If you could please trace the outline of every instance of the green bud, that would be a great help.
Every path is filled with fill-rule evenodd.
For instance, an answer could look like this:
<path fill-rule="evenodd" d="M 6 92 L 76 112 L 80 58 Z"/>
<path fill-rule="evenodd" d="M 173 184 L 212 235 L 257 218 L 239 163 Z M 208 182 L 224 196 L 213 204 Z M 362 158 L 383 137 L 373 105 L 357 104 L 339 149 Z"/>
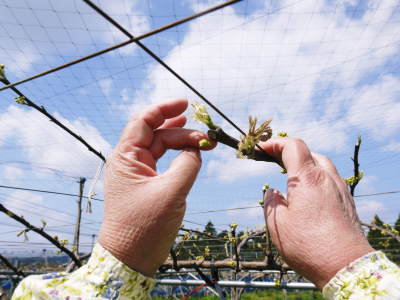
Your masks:
<path fill-rule="evenodd" d="M 25 100 L 27 99 L 23 96 L 17 96 L 19 97 L 15 97 L 15 101 L 19 104 L 23 105 L 27 105 L 29 103 Z"/>
<path fill-rule="evenodd" d="M 285 168 L 281 168 L 280 173 L 283 174 L 287 174 L 287 170 Z"/>
<path fill-rule="evenodd" d="M 282 131 L 283 132 L 279 132 L 278 135 L 278 137 L 286 137 L 289 135 L 287 133 Z"/>
<path fill-rule="evenodd" d="M 211 118 L 211 117 L 207 111 L 206 106 L 198 102 L 195 103 L 191 105 L 194 109 L 195 110 L 193 115 L 191 116 L 197 121 L 203 123 L 209 127 L 209 129 L 210 129 L 214 130 L 218 128 L 213 122 Z"/>
<path fill-rule="evenodd" d="M 237 223 L 233 223 L 231 224 L 230 225 L 230 226 L 232 230 L 237 230 L 235 229 L 239 226 L 238 225 Z"/>
<path fill-rule="evenodd" d="M 270 188 L 270 185 L 268 184 L 264 184 L 263 187 L 263 191 L 264 191 Z"/>
<path fill-rule="evenodd" d="M 264 200 L 260 200 L 258 203 L 261 205 L 264 205 L 265 201 L 264 203 Z"/>
<path fill-rule="evenodd" d="M 210 147 L 212 145 L 210 141 L 206 139 L 201 139 L 199 142 L 199 146 L 203 148 L 208 147 Z"/>

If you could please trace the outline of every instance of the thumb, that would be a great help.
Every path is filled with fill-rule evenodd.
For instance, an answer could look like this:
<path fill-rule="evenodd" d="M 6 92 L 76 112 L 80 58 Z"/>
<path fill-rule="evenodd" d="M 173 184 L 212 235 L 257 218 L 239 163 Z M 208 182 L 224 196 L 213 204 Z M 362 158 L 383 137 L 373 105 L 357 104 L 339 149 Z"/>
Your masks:
<path fill-rule="evenodd" d="M 180 154 L 174 159 L 168 169 L 164 174 L 166 180 L 169 184 L 169 188 L 173 191 L 177 193 L 177 195 L 182 195 L 186 196 L 193 184 L 196 178 L 201 166 L 201 157 L 199 149 L 189 148 L 184 148 Z"/>
<path fill-rule="evenodd" d="M 284 224 L 287 219 L 288 221 L 288 209 L 287 202 L 283 196 L 278 190 L 268 189 L 264 195 L 264 214 L 267 227 L 271 235 L 273 241 L 278 250 L 282 250 L 281 242 L 280 229 L 284 228 Z"/>

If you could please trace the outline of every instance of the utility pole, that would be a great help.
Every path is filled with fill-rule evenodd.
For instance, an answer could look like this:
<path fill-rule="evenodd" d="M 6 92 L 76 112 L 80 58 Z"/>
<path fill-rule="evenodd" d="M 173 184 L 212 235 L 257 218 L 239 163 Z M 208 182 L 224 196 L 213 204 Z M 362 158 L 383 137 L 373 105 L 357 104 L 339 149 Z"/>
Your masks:
<path fill-rule="evenodd" d="M 73 251 L 78 257 L 79 253 L 79 248 L 80 230 L 82 211 L 82 201 L 84 186 L 86 179 L 87 178 L 81 177 L 79 181 L 79 196 L 77 200 L 77 215 L 75 231 L 74 236 L 73 247 Z"/>
<path fill-rule="evenodd" d="M 46 256 L 47 249 L 42 249 L 44 261 L 44 266 L 46 270 L 48 268 L 48 264 L 47 255 Z"/>
<path fill-rule="evenodd" d="M 95 241 L 96 235 L 97 234 L 92 234 L 92 244 L 91 251 L 93 251 Z"/>

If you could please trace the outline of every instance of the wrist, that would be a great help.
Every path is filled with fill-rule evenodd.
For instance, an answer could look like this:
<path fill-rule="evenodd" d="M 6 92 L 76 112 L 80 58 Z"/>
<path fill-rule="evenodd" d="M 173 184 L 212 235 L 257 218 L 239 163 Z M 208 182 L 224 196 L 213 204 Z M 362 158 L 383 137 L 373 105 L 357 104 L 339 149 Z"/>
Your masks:
<path fill-rule="evenodd" d="M 141 246 L 141 231 L 137 228 L 122 228 L 125 226 L 114 224 L 102 224 L 99 236 L 99 243 L 114 256 L 123 263 L 133 270 L 149 277 L 153 277 L 158 267 L 151 262 L 152 257 L 150 253 L 145 253 L 146 246 Z"/>
<path fill-rule="evenodd" d="M 356 245 L 354 244 L 348 247 L 341 246 L 337 251 L 331 252 L 330 251 L 329 256 L 324 257 L 324 259 L 321 259 L 318 265 L 318 269 L 315 273 L 314 278 L 309 278 L 320 290 L 341 270 L 347 266 L 354 261 L 368 253 L 369 253 L 375 250 L 366 241 Z"/>
<path fill-rule="evenodd" d="M 178 230 L 179 226 L 167 226 L 167 222 L 163 223 L 165 227 L 171 229 L 160 234 L 160 229 L 163 224 L 149 224 L 148 222 L 152 223 L 149 218 L 145 223 L 132 225 L 109 221 L 102 224 L 101 230 L 99 236 L 99 241 L 101 245 L 122 262 L 135 271 L 149 277 L 153 277 L 157 270 L 164 262 L 168 256 L 169 252 Z"/>

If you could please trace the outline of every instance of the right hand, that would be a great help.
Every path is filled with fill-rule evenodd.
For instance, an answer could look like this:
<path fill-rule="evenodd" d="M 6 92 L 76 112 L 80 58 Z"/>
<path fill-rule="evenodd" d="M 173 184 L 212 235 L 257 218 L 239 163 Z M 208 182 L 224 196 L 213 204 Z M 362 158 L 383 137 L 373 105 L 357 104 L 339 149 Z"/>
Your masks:
<path fill-rule="evenodd" d="M 369 244 L 361 230 L 353 199 L 346 185 L 331 161 L 323 155 L 311 153 L 306 145 L 302 140 L 291 138 L 278 138 L 260 144 L 263 150 L 280 161 L 287 170 L 288 179 L 287 186 L 287 201 L 278 191 L 270 189 L 266 191 L 264 214 L 273 242 L 284 259 L 294 270 L 314 283 L 320 289 L 341 269 L 356 259 L 374 250 Z"/>

